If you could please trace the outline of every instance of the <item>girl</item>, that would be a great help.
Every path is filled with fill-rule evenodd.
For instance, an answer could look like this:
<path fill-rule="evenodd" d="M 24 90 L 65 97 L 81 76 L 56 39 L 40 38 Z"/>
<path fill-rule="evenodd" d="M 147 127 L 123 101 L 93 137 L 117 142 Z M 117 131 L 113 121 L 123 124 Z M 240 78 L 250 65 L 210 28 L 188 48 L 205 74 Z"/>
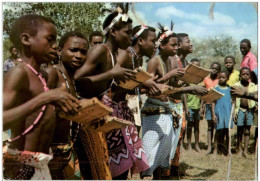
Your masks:
<path fill-rule="evenodd" d="M 226 84 L 228 80 L 229 74 L 229 73 L 225 71 L 221 71 L 219 74 L 219 82 L 218 86 L 215 87 L 215 89 L 223 94 L 224 94 L 224 96 L 217 100 L 216 103 L 212 103 L 212 117 L 215 124 L 216 133 L 215 135 L 214 150 L 213 154 L 215 154 L 216 156 L 217 150 L 217 143 L 225 145 L 224 144 L 224 140 L 226 137 L 226 147 L 228 151 L 229 149 L 229 121 L 231 113 L 231 109 L 232 105 L 230 90 L 231 88 Z M 233 119 L 231 123 L 230 129 L 231 128 L 233 128 Z"/>

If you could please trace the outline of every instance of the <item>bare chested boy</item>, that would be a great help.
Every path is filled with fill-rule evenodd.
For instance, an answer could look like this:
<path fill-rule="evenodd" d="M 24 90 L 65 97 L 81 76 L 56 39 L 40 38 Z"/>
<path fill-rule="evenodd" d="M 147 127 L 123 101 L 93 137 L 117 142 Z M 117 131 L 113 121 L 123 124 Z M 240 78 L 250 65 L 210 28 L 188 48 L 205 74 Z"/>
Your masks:
<path fill-rule="evenodd" d="M 121 98 L 118 92 L 118 87 L 115 86 L 115 82 L 127 80 L 130 78 L 134 78 L 134 74 L 133 70 L 124 68 L 119 64 L 117 62 L 116 56 L 119 48 L 125 50 L 130 46 L 130 41 L 132 30 L 132 20 L 126 15 L 127 9 L 123 9 L 123 11 L 115 12 L 108 15 L 103 24 L 103 32 L 106 36 L 105 44 L 97 45 L 91 48 L 88 53 L 86 62 L 80 70 L 75 75 L 78 81 L 82 85 L 85 80 L 90 80 L 93 84 L 93 92 L 88 92 L 88 94 L 83 96 L 95 96 L 101 99 L 104 104 L 113 108 L 113 112 L 112 115 L 133 122 L 133 116 L 129 109 L 125 100 Z M 110 164 L 110 169 L 113 179 L 127 179 L 128 171 L 130 168 L 133 174 L 147 169 L 148 165 L 146 157 L 142 148 L 142 144 L 140 139 L 138 136 L 135 126 L 128 126 L 117 130 L 113 130 L 106 134 Z M 83 93 L 84 86 L 80 92 Z"/>
<path fill-rule="evenodd" d="M 10 128 L 12 133 L 12 137 L 3 149 L 4 169 L 4 178 L 15 180 L 18 179 L 28 180 L 45 179 L 50 180 L 51 178 L 48 167 L 48 163 L 52 158 L 50 147 L 52 140 L 56 123 L 55 112 L 54 106 L 49 104 L 59 105 L 65 112 L 72 111 L 77 112 L 79 104 L 77 99 L 67 93 L 64 85 L 60 88 L 49 91 L 45 81 L 47 73 L 40 69 L 41 64 L 51 62 L 56 56 L 56 29 L 54 23 L 51 19 L 37 15 L 26 15 L 17 19 L 14 23 L 11 29 L 10 38 L 13 44 L 18 48 L 21 57 L 20 61 L 21 63 L 7 73 L 4 80 L 3 98 L 4 105 L 3 126 L 5 130 Z"/>
<path fill-rule="evenodd" d="M 58 48 L 58 54 L 60 58 L 59 64 L 50 67 L 46 70 L 49 75 L 48 84 L 50 88 L 54 88 L 61 87 L 62 84 L 66 84 L 66 91 L 75 97 L 79 98 L 76 92 L 74 76 L 76 70 L 80 68 L 85 62 L 88 49 L 88 42 L 86 38 L 82 33 L 75 31 L 70 31 L 63 35 L 60 40 Z M 71 167 L 70 162 L 75 165 L 77 162 L 77 157 L 73 150 L 73 144 L 78 136 L 79 124 L 57 117 L 57 121 L 52 144 L 52 148 L 54 156 L 53 160 L 49 163 L 49 167 L 51 172 L 52 178 L 56 180 L 80 179 L 80 172 L 75 167 Z"/>

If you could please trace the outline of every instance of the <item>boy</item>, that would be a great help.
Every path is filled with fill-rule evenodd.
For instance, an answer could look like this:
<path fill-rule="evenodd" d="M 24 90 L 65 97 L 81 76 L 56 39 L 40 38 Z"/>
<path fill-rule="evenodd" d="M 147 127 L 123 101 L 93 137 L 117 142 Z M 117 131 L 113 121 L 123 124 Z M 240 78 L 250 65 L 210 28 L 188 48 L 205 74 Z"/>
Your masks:
<path fill-rule="evenodd" d="M 128 107 L 125 99 L 120 96 L 119 88 L 115 86 L 115 82 L 124 81 L 134 77 L 134 71 L 129 69 L 123 68 L 116 60 L 116 55 L 119 48 L 125 50 L 130 46 L 130 41 L 132 30 L 132 20 L 126 15 L 127 9 L 123 10 L 119 9 L 120 11 L 109 14 L 103 24 L 103 32 L 106 36 L 105 44 L 93 46 L 89 51 L 87 56 L 87 60 L 83 67 L 77 71 L 75 76 L 81 86 L 84 86 L 84 81 L 87 79 L 93 83 L 93 92 L 83 95 L 86 96 L 92 95 L 102 99 L 103 103 L 114 109 L 112 115 L 132 122 L 134 121 L 133 116 Z M 113 130 L 105 135 L 108 145 L 108 149 L 110 165 L 110 169 L 113 179 L 118 179 L 123 180 L 127 179 L 129 168 L 132 174 L 146 170 L 148 167 L 147 159 L 142 147 L 141 139 L 138 136 L 137 131 L 135 126 L 127 126 L 120 129 Z M 80 88 L 81 96 L 84 92 L 84 87 Z"/>
<path fill-rule="evenodd" d="M 98 44 L 102 44 L 103 42 L 103 34 L 102 33 L 98 31 L 95 31 L 91 33 L 89 37 L 89 42 L 90 46 L 93 46 Z"/>
<path fill-rule="evenodd" d="M 229 73 L 229 77 L 227 83 L 230 87 L 234 85 L 233 84 L 237 83 L 238 81 L 239 83 L 239 71 L 238 71 L 234 69 L 235 61 L 235 57 L 231 56 L 227 56 L 226 58 L 225 56 L 224 63 L 226 68 Z"/>
<path fill-rule="evenodd" d="M 195 147 L 195 149 L 198 153 L 199 152 L 201 151 L 199 147 L 199 127 L 200 117 L 199 113 L 200 107 L 200 98 L 195 95 L 189 94 L 187 94 L 187 107 L 188 109 L 187 114 L 186 112 L 188 122 L 187 123 L 187 141 L 188 147 L 187 145 L 187 150 L 190 150 L 191 146 L 192 128 L 194 126 Z M 195 58 L 190 61 L 190 62 L 195 65 L 200 67 L 200 61 L 196 58 Z"/>
<path fill-rule="evenodd" d="M 213 62 L 210 67 L 211 71 L 210 76 L 205 78 L 203 82 L 206 88 L 208 89 L 213 88 L 218 85 L 218 74 L 221 70 L 221 66 L 219 62 Z M 212 105 L 208 103 L 206 103 L 206 118 L 208 125 L 208 130 L 207 137 L 208 147 L 207 154 L 211 153 L 212 149 L 212 140 L 214 133 L 214 120 L 212 120 L 212 113 L 211 109 Z M 202 108 L 204 103 L 204 101 L 201 101 L 201 105 L 200 112 L 202 112 Z"/>
<path fill-rule="evenodd" d="M 60 87 L 63 83 L 66 84 L 66 91 L 75 97 L 79 98 L 76 92 L 75 85 L 74 75 L 77 69 L 79 69 L 85 62 L 88 49 L 88 41 L 82 33 L 75 31 L 71 31 L 64 34 L 61 38 L 59 43 L 58 54 L 60 58 L 60 63 L 51 67 L 46 70 L 49 74 L 48 85 L 53 88 Z M 51 147 L 53 151 L 54 158 L 49 164 L 50 172 L 51 170 L 52 179 L 59 180 L 66 180 L 71 179 L 75 180 L 80 179 L 81 176 L 79 170 L 76 169 L 77 164 L 77 157 L 73 149 L 73 144 L 78 136 L 78 132 L 79 126 L 77 123 L 63 119 L 57 116 L 57 122 L 52 143 Z"/>
<path fill-rule="evenodd" d="M 24 180 L 51 179 L 50 173 L 48 167 L 48 163 L 52 158 L 50 146 L 53 136 L 56 123 L 54 107 L 49 104 L 54 103 L 62 108 L 64 112 L 72 111 L 77 112 L 79 104 L 77 99 L 65 92 L 65 85 L 57 89 L 49 91 L 45 81 L 46 76 L 46 72 L 40 69 L 41 63 L 48 63 L 56 57 L 56 29 L 54 23 L 51 19 L 37 15 L 25 15 L 17 19 L 14 23 L 11 29 L 10 36 L 11 41 L 19 50 L 21 58 L 20 63 L 7 74 L 4 80 L 3 98 L 4 100 L 3 108 L 4 108 L 3 124 L 4 130 L 11 128 L 12 137 L 3 148 L 4 172 L 4 178 L 15 180 L 20 179 Z"/>
<path fill-rule="evenodd" d="M 244 98 L 236 98 L 236 105 L 235 112 L 237 119 L 237 133 L 238 143 L 237 147 L 238 149 L 238 154 L 247 157 L 249 139 L 250 135 L 250 131 L 251 125 L 253 125 L 254 114 L 254 110 L 256 103 L 255 101 L 246 99 Z M 247 89 L 247 92 L 251 93 L 257 91 L 257 87 L 254 83 L 250 82 L 249 83 L 251 69 L 244 67 L 240 69 L 240 76 L 241 80 L 233 86 L 240 87 L 243 89 Z M 242 153 L 242 138 L 244 135 L 244 150 Z"/>
<path fill-rule="evenodd" d="M 18 54 L 18 50 L 13 46 L 12 45 L 9 49 L 10 54 L 11 54 L 9 58 L 8 59 L 4 61 L 4 66 L 3 64 L 4 68 L 4 76 L 8 71 L 9 70 L 17 64 Z"/>

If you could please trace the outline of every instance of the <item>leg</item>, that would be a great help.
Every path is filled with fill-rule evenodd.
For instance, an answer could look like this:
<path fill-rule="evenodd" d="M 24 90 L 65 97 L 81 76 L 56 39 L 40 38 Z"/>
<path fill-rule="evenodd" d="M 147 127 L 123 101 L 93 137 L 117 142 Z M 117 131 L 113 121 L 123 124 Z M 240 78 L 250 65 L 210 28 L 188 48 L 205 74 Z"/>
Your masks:
<path fill-rule="evenodd" d="M 231 155 L 231 149 L 229 145 L 230 140 L 229 139 L 229 129 L 227 129 L 225 130 L 226 142 L 227 154 L 228 156 Z"/>
<path fill-rule="evenodd" d="M 159 167 L 155 169 L 153 173 L 153 180 L 161 180 L 162 169 Z"/>
<path fill-rule="evenodd" d="M 192 128 L 193 124 L 192 120 L 188 120 L 187 125 L 187 145 L 188 143 L 187 148 L 188 152 L 189 151 L 191 147 L 191 142 L 192 132 Z M 191 117 L 190 119 L 192 119 Z"/>
<path fill-rule="evenodd" d="M 214 149 L 213 153 L 216 157 L 218 149 L 218 148 L 219 134 L 220 136 L 219 132 L 220 134 L 220 130 L 217 130 L 215 134 L 214 141 Z"/>
<path fill-rule="evenodd" d="M 242 136 L 244 131 L 244 127 L 242 126 L 237 126 L 237 148 L 239 156 L 243 155 L 242 154 Z"/>
<path fill-rule="evenodd" d="M 199 147 L 199 124 L 200 120 L 199 115 L 199 110 L 197 113 L 197 117 L 195 114 L 194 123 L 194 130 L 195 144 L 195 149 L 197 152 L 201 152 L 200 148 Z"/>
<path fill-rule="evenodd" d="M 245 126 L 244 137 L 244 152 L 243 153 L 245 157 L 248 157 L 248 153 L 247 155 L 248 149 L 248 145 L 249 141 L 250 131 L 251 126 Z"/>
<path fill-rule="evenodd" d="M 211 123 L 212 121 L 211 120 L 207 120 L 208 126 L 207 137 L 208 147 L 207 154 L 211 153 L 212 147 L 212 132 Z"/>

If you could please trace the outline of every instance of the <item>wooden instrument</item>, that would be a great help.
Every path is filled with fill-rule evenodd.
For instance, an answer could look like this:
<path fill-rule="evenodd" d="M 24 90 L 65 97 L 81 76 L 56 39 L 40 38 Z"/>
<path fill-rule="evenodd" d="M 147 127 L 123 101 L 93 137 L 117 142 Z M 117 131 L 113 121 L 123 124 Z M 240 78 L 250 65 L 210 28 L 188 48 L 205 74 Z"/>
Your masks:
<path fill-rule="evenodd" d="M 120 82 L 119 86 L 123 88 L 132 90 L 133 89 L 144 82 L 152 78 L 153 76 L 154 78 L 153 74 L 151 74 L 146 71 L 141 67 L 139 67 L 134 70 L 136 72 L 135 77 L 135 79 L 131 79 L 126 81 L 125 83 L 121 82 Z"/>
<path fill-rule="evenodd" d="M 81 99 L 80 101 L 80 105 L 81 107 L 78 113 L 73 115 L 68 113 L 62 112 L 58 113 L 60 117 L 65 119 L 74 121 L 85 125 L 90 124 L 92 120 L 98 119 L 107 115 L 113 112 L 113 109 L 105 105 L 101 102 L 95 97 L 94 98 L 88 99 Z"/>
<path fill-rule="evenodd" d="M 199 67 L 193 64 L 189 63 L 189 65 L 185 68 L 185 72 L 183 76 L 178 79 L 184 81 L 185 81 L 185 82 L 193 84 L 197 84 L 203 81 L 203 80 L 211 71 L 207 69 L 205 69 L 201 67 Z"/>
<path fill-rule="evenodd" d="M 203 96 L 197 96 L 199 97 L 206 102 L 211 103 L 218 99 L 219 99 L 225 95 L 223 94 L 222 93 L 218 91 L 213 88 L 211 88 L 207 94 Z"/>

